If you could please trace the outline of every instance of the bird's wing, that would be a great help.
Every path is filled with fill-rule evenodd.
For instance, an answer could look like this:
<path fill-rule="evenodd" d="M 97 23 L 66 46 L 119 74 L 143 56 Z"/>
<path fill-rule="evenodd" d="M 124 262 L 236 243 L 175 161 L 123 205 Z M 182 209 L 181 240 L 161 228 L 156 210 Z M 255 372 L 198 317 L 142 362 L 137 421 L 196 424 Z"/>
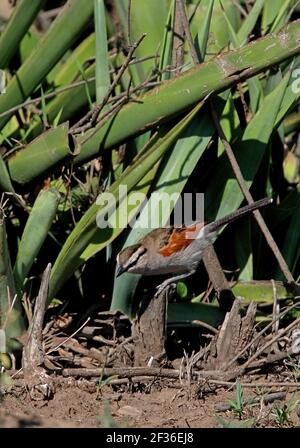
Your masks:
<path fill-rule="evenodd" d="M 184 249 L 192 243 L 196 238 L 199 231 L 203 228 L 204 224 L 202 221 L 191 226 L 178 228 L 174 228 L 170 234 L 168 239 L 165 241 L 163 246 L 159 249 L 159 253 L 164 256 L 169 256 L 176 252 L 178 252 Z"/>

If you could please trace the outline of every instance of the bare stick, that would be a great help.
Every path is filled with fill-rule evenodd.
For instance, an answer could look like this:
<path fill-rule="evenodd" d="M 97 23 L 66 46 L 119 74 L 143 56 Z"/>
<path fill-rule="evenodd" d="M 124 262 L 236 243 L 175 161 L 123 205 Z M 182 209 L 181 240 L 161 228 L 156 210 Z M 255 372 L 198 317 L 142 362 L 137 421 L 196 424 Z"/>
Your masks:
<path fill-rule="evenodd" d="M 63 87 L 59 88 L 52 92 L 45 94 L 43 98 L 41 96 L 33 99 L 27 100 L 1 113 L 0 114 L 0 118 L 4 117 L 18 111 L 20 109 L 32 105 L 36 105 L 41 103 L 42 99 L 50 99 L 54 97 L 58 96 L 68 91 L 89 83 L 95 82 L 95 76 L 88 78 L 84 80 L 74 82 Z M 151 55 L 153 56 L 148 56 L 130 61 L 129 65 L 137 64 L 146 60 L 153 59 L 157 57 L 157 55 Z M 123 93 L 109 100 L 108 103 L 112 102 L 120 97 L 126 95 Z M 110 70 L 110 74 L 114 73 L 115 69 Z M 132 90 L 140 89 L 140 86 Z"/>
<path fill-rule="evenodd" d="M 250 204 L 254 202 L 253 198 L 247 186 L 244 178 L 235 156 L 231 146 L 226 137 L 221 126 L 215 110 L 211 103 L 211 111 L 214 122 L 220 138 L 222 142 L 237 181 L 248 203 Z M 253 214 L 263 234 L 279 265 L 281 270 L 285 277 L 287 281 L 294 284 L 295 281 L 291 272 L 277 245 L 266 224 L 260 212 L 257 209 Z"/>
<path fill-rule="evenodd" d="M 273 320 L 265 327 L 247 344 L 226 366 L 226 370 L 228 370 L 230 366 L 236 362 L 256 341 L 270 328 L 271 328 L 275 321 L 275 320 Z M 285 315 L 291 310 L 300 305 L 298 304 L 300 303 L 295 303 L 278 315 L 277 314 L 276 320 L 279 320 L 281 318 Z"/>
<path fill-rule="evenodd" d="M 30 323 L 28 333 L 29 334 L 28 341 L 23 350 L 22 364 L 25 374 L 31 375 L 35 373 L 36 369 L 44 363 L 44 356 L 42 336 L 42 332 L 48 294 L 49 281 L 51 270 L 51 265 L 49 262 L 43 274 L 40 289 L 35 304 L 33 317 Z"/>
<path fill-rule="evenodd" d="M 244 404 L 246 405 L 244 406 L 255 404 L 259 404 L 262 400 L 265 405 L 273 402 L 276 400 L 281 400 L 285 399 L 287 393 L 283 392 L 275 392 L 267 395 L 261 396 L 263 397 L 255 396 L 246 399 Z M 224 412 L 232 409 L 232 405 L 225 403 L 221 403 L 223 404 L 217 404 L 214 408 L 216 412 Z"/>
<path fill-rule="evenodd" d="M 124 62 L 115 78 L 110 87 L 107 93 L 100 104 L 94 107 L 95 108 L 86 115 L 86 116 L 79 120 L 72 128 L 77 128 L 81 127 L 86 120 L 90 118 L 90 127 L 93 127 L 97 121 L 99 115 L 104 106 L 106 105 L 113 91 L 117 85 L 128 66 L 136 49 L 140 44 L 147 34 L 143 34 L 136 43 L 131 46 L 127 56 Z"/>
<path fill-rule="evenodd" d="M 227 139 L 220 124 L 219 119 L 211 101 L 211 111 L 213 120 L 220 138 L 222 142 L 235 176 L 244 195 L 249 204 L 254 202 L 253 198 L 247 186 L 242 173 L 230 144 Z M 288 282 L 295 284 L 293 276 L 291 272 L 268 228 L 260 212 L 254 210 L 253 214 L 269 246 L 278 262 L 281 270 Z M 189 30 L 189 26 L 185 27 L 185 32 L 187 39 L 190 48 L 194 63 L 199 63 L 199 61 L 191 35 Z M 182 9 L 183 9 L 185 18 L 185 24 L 189 25 L 184 6 L 184 0 L 180 0 Z"/>
<path fill-rule="evenodd" d="M 295 326 L 300 323 L 300 317 L 299 317 L 295 320 L 280 333 L 278 334 L 262 347 L 250 358 L 244 363 L 242 367 L 245 369 L 260 355 L 269 347 L 275 342 L 279 339 L 285 334 L 289 332 Z"/>
<path fill-rule="evenodd" d="M 223 271 L 217 255 L 212 244 L 204 251 L 203 260 L 204 264 L 210 279 L 216 292 L 220 305 L 228 310 L 233 303 L 234 297 L 226 277 Z M 177 5 L 179 10 L 186 39 L 188 43 L 193 61 L 195 65 L 200 63 L 194 44 L 192 36 L 190 31 L 189 20 L 186 13 L 185 4 L 185 0 L 179 0 Z"/>
<path fill-rule="evenodd" d="M 179 0 L 178 4 L 178 8 L 179 8 L 182 21 L 182 23 L 187 41 L 189 46 L 192 58 L 195 65 L 199 64 L 200 63 L 193 41 L 190 29 L 189 22 L 186 12 L 185 7 L 185 0 Z"/>

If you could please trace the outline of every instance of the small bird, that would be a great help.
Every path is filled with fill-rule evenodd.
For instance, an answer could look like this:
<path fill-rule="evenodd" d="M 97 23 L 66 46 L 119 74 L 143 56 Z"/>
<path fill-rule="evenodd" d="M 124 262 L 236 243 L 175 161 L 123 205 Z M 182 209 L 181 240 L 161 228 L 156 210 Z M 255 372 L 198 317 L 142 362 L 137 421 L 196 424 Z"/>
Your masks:
<path fill-rule="evenodd" d="M 123 249 L 117 256 L 117 264 L 116 277 L 125 272 L 150 276 L 148 275 L 174 274 L 173 276 L 162 283 L 157 287 L 156 297 L 169 285 L 195 273 L 199 263 L 203 256 L 204 250 L 213 242 L 221 228 L 233 221 L 273 202 L 272 198 L 265 198 L 247 205 L 211 223 L 197 222 L 190 226 L 184 226 L 177 228 L 171 227 L 154 229 L 144 237 L 137 243 Z"/>

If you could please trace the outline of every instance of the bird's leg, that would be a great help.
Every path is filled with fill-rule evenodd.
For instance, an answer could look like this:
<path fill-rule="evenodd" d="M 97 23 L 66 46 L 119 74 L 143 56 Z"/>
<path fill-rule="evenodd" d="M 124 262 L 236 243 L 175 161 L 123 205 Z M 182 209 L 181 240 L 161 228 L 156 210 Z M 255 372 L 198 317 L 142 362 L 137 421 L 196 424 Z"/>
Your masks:
<path fill-rule="evenodd" d="M 173 283 L 177 283 L 178 281 L 183 279 L 195 273 L 196 270 L 192 270 L 192 271 L 187 272 L 170 278 L 161 283 L 159 286 L 157 286 L 155 295 L 153 296 L 156 298 L 159 296 L 166 287 Z"/>

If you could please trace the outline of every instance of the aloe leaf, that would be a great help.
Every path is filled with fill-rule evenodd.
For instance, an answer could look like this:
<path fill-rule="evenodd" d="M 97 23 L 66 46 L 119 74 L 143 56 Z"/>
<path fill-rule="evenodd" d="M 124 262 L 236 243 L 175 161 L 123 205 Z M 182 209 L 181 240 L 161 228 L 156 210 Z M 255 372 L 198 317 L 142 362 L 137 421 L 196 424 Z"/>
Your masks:
<path fill-rule="evenodd" d="M 0 318 L 1 320 L 0 325 L 2 328 L 9 306 L 9 294 L 11 301 L 14 297 L 15 293 L 15 287 L 12 274 L 11 276 L 11 266 L 9 254 L 8 250 L 6 229 L 4 212 L 0 209 Z"/>
<path fill-rule="evenodd" d="M 125 33 L 125 37 L 130 36 L 130 42 L 126 42 L 129 46 L 135 42 L 145 33 L 146 37 L 136 50 L 135 54 L 137 58 L 142 58 L 148 56 L 154 55 L 160 52 L 163 42 L 165 25 L 167 21 L 168 13 L 168 1 L 154 0 L 143 2 L 136 0 L 131 0 L 130 17 L 130 22 L 128 19 L 128 0 L 117 0 L 116 7 Z M 129 67 L 133 77 L 133 81 L 135 85 L 145 80 L 153 68 L 153 61 L 146 59 L 143 63 Z M 130 30 L 128 30 L 128 23 L 130 23 Z"/>
<path fill-rule="evenodd" d="M 280 11 L 282 4 L 282 0 L 273 0 L 270 2 L 271 1 L 266 1 L 265 5 L 264 5 L 261 24 L 261 28 L 262 34 L 265 34 L 270 28 L 272 24 L 278 15 Z"/>
<path fill-rule="evenodd" d="M 53 84 L 58 87 L 67 85 L 74 81 L 78 73 L 78 63 L 82 66 L 89 60 L 95 57 L 96 51 L 96 46 L 95 33 L 92 33 L 77 46 L 64 63 L 54 77 Z"/>
<path fill-rule="evenodd" d="M 38 44 L 40 39 L 40 35 L 37 32 L 32 26 L 26 33 L 23 38 L 21 42 L 19 47 L 20 59 L 22 65 L 25 61 L 30 55 L 34 50 Z"/>
<path fill-rule="evenodd" d="M 174 22 L 175 6 L 176 3 L 175 0 L 171 0 L 168 15 L 166 22 L 160 54 L 159 64 L 160 78 L 162 80 L 166 80 L 170 78 L 170 72 L 162 72 L 166 67 L 171 65 L 172 53 L 173 36 L 172 23 Z"/>
<path fill-rule="evenodd" d="M 242 281 L 249 281 L 253 279 L 253 251 L 251 241 L 251 225 L 249 219 L 245 219 L 239 226 L 239 230 L 235 236 L 235 250 L 237 265 L 239 266 L 240 270 L 238 278 Z"/>
<path fill-rule="evenodd" d="M 219 307 L 208 304 L 200 303 L 169 303 L 167 309 L 168 325 L 173 326 L 190 326 L 195 321 L 199 320 L 203 322 L 216 328 L 223 322 L 225 316 L 225 312 L 219 309 Z"/>
<path fill-rule="evenodd" d="M 215 0 L 214 2 L 209 31 L 209 39 L 207 43 L 207 54 L 218 54 L 223 49 L 227 47 L 230 42 L 230 36 L 228 32 L 228 28 L 222 11 L 222 7 L 226 12 L 227 15 L 235 30 L 239 28 L 240 16 L 238 11 L 234 4 L 229 0 Z M 211 0 L 201 0 L 200 4 L 195 6 L 197 9 L 191 22 L 191 30 L 194 37 L 199 31 L 201 34 L 201 28 L 204 24 L 209 17 L 209 9 L 212 7 Z"/>
<path fill-rule="evenodd" d="M 263 7 L 264 7 L 266 0 L 256 0 L 253 5 L 247 17 L 243 22 L 240 28 L 237 33 L 238 40 L 240 45 L 242 44 L 248 39 L 256 24 Z"/>
<path fill-rule="evenodd" d="M 247 18 L 242 24 L 247 26 L 236 33 L 227 15 L 225 10 L 223 10 L 223 14 L 225 18 L 231 38 L 231 42 L 234 48 L 239 48 L 247 38 L 248 36 L 245 32 L 255 26 L 254 19 L 256 19 L 258 13 L 262 8 L 264 1 L 262 2 L 256 2 L 252 9 Z M 250 105 L 253 114 L 258 110 L 261 100 L 264 96 L 261 82 L 260 82 L 258 77 L 251 77 L 253 78 L 247 79 L 247 83 L 249 91 L 250 99 Z M 249 20 L 249 22 L 246 21 Z"/>
<path fill-rule="evenodd" d="M 274 284 L 270 281 L 250 281 L 248 282 L 240 281 L 232 286 L 232 291 L 236 297 L 241 297 L 244 304 L 248 304 L 254 301 L 261 304 L 268 303 L 272 304 L 274 297 L 274 285 L 276 289 L 276 295 L 280 301 L 281 300 L 293 299 L 293 293 L 286 287 L 284 283 L 278 281 L 274 282 Z"/>
<path fill-rule="evenodd" d="M 279 35 L 269 35 L 240 49 L 230 52 L 204 64 L 200 65 L 155 89 L 142 97 L 138 103 L 132 103 L 126 106 L 114 117 L 105 124 L 98 127 L 77 138 L 78 143 L 81 147 L 80 153 L 75 159 L 75 163 L 82 163 L 96 156 L 104 149 L 115 147 L 129 138 L 156 126 L 160 123 L 171 119 L 174 115 L 190 108 L 209 92 L 224 90 L 238 81 L 234 74 L 246 69 L 249 77 L 254 75 L 270 66 L 296 54 L 300 51 L 297 38 L 299 22 L 295 20 L 284 31 L 287 38 L 284 43 Z M 20 177 L 28 182 L 38 175 L 36 171 L 32 172 L 26 163 L 19 163 L 20 171 L 13 167 L 16 163 L 16 157 L 12 157 L 8 162 L 9 169 L 12 174 L 12 180 L 19 182 Z M 39 175 L 54 164 L 44 164 L 45 158 L 49 159 L 44 150 L 35 155 L 36 163 L 39 167 Z M 28 157 L 32 150 L 30 145 L 18 152 L 18 162 Z M 65 160 L 69 154 L 68 148 L 60 148 L 59 157 L 55 158 L 55 163 Z"/>
<path fill-rule="evenodd" d="M 10 175 L 13 180 L 14 176 L 15 170 L 19 171 L 25 162 L 28 168 L 29 166 L 32 173 L 36 173 L 37 176 L 40 169 L 40 165 L 36 155 L 42 151 L 44 155 L 43 163 L 45 171 L 49 165 L 55 165 L 59 160 L 59 156 L 62 151 L 69 151 L 68 134 L 68 124 L 63 124 L 55 128 L 45 132 L 30 143 L 31 151 L 26 152 L 26 154 L 19 152 L 14 156 L 15 162 L 13 167 L 9 167 Z M 26 183 L 26 173 L 25 176 L 20 178 L 20 183 Z"/>
<path fill-rule="evenodd" d="M 53 189 L 47 189 L 45 190 L 41 190 L 36 199 L 33 206 L 25 226 L 19 246 L 16 260 L 13 271 L 14 277 L 18 288 L 22 289 L 26 277 L 30 270 L 39 251 L 47 236 L 56 214 L 60 198 L 58 191 Z"/>
<path fill-rule="evenodd" d="M 21 312 L 20 301 L 16 300 L 13 308 L 11 311 L 10 309 L 12 302 L 15 296 L 16 290 L 12 272 L 10 256 L 7 241 L 7 237 L 4 212 L 0 209 L 0 327 L 5 330 L 7 338 L 20 336 L 24 329 L 24 324 Z M 9 339 L 6 343 L 9 344 Z"/>
<path fill-rule="evenodd" d="M 262 84 L 260 81 L 258 76 L 257 76 L 247 80 L 248 90 L 249 90 L 250 102 L 250 106 L 252 114 L 254 114 L 258 111 L 262 104 L 262 101 L 264 97 L 264 93 Z"/>
<path fill-rule="evenodd" d="M 299 259 L 300 253 L 299 249 L 300 245 L 300 228 L 299 224 L 300 220 L 300 195 L 298 190 L 298 199 L 296 207 L 294 207 L 292 216 L 288 227 L 286 231 L 284 242 L 282 248 L 282 254 L 292 272 L 295 273 L 296 265 Z M 282 279 L 282 274 L 278 268 L 277 272 L 276 279 Z"/>
<path fill-rule="evenodd" d="M 296 0 L 285 0 L 282 5 L 270 29 L 270 32 L 277 32 L 284 24 L 286 20 L 289 15 L 291 6 L 296 3 Z"/>
<path fill-rule="evenodd" d="M 214 6 L 214 0 L 210 0 L 208 3 L 206 12 L 205 13 L 203 21 L 197 34 L 195 40 L 195 44 L 198 55 L 200 61 L 204 61 L 206 53 L 209 36 L 209 34 L 211 26 L 212 15 Z"/>
<path fill-rule="evenodd" d="M 110 85 L 109 64 L 107 41 L 106 22 L 105 15 L 105 11 L 104 0 L 94 0 L 94 19 L 95 23 L 96 45 L 96 97 L 97 103 L 101 103 L 104 97 L 107 93 Z"/>
<path fill-rule="evenodd" d="M 286 117 L 284 121 L 284 125 L 285 135 L 287 136 L 293 132 L 297 131 L 299 129 L 300 123 L 300 116 L 297 112 L 293 112 L 295 113 L 291 113 L 288 117 Z"/>
<path fill-rule="evenodd" d="M 107 230 L 102 228 L 101 237 L 99 239 L 100 232 L 92 238 L 86 248 L 81 255 L 81 260 L 86 261 L 101 250 L 108 246 L 124 230 L 123 228 L 115 225 L 123 211 L 128 218 L 126 223 L 127 225 L 132 217 L 138 213 L 138 204 L 134 203 L 134 199 L 138 193 L 139 194 L 147 195 L 158 167 L 157 163 L 143 178 L 142 180 L 138 182 L 134 189 L 128 193 L 128 197 L 118 205 L 116 211 L 112 214 L 108 220 L 112 225 Z"/>
<path fill-rule="evenodd" d="M 4 192 L 7 192 L 14 193 L 14 190 L 7 167 L 1 155 L 0 156 L 0 190 Z"/>
<path fill-rule="evenodd" d="M 250 188 L 261 161 L 270 138 L 273 132 L 279 110 L 290 79 L 290 74 L 289 72 L 274 91 L 265 98 L 261 107 L 248 125 L 244 133 L 241 141 L 235 147 L 235 154 L 238 162 L 247 184 L 248 188 Z M 206 194 L 207 214 L 209 218 L 219 217 L 223 216 L 239 207 L 243 199 L 243 195 L 236 179 L 232 177 L 232 169 L 226 155 L 224 153 L 219 160 L 219 165 L 216 170 L 212 180 L 208 187 Z"/>
<path fill-rule="evenodd" d="M 14 56 L 23 37 L 26 33 L 39 12 L 42 8 L 46 0 L 20 0 L 14 10 L 12 16 L 0 37 L 0 68 L 6 68 L 13 56 Z"/>
<path fill-rule="evenodd" d="M 222 6 L 222 13 L 226 22 L 231 42 L 235 48 L 238 48 L 240 44 L 240 42 L 237 35 L 225 10 Z M 222 3 L 220 4 L 222 5 Z"/>
<path fill-rule="evenodd" d="M 93 0 L 86 0 L 84 8 L 82 8 L 82 0 L 69 0 L 62 11 L 55 20 L 47 33 L 35 50 L 19 69 L 8 85 L 6 94 L 0 97 L 0 113 L 6 111 L 27 99 L 52 68 L 60 59 L 69 47 L 77 40 L 84 28 L 88 23 L 93 13 Z M 9 119 L 10 115 L 0 118 L 0 128 L 2 129 Z"/>

